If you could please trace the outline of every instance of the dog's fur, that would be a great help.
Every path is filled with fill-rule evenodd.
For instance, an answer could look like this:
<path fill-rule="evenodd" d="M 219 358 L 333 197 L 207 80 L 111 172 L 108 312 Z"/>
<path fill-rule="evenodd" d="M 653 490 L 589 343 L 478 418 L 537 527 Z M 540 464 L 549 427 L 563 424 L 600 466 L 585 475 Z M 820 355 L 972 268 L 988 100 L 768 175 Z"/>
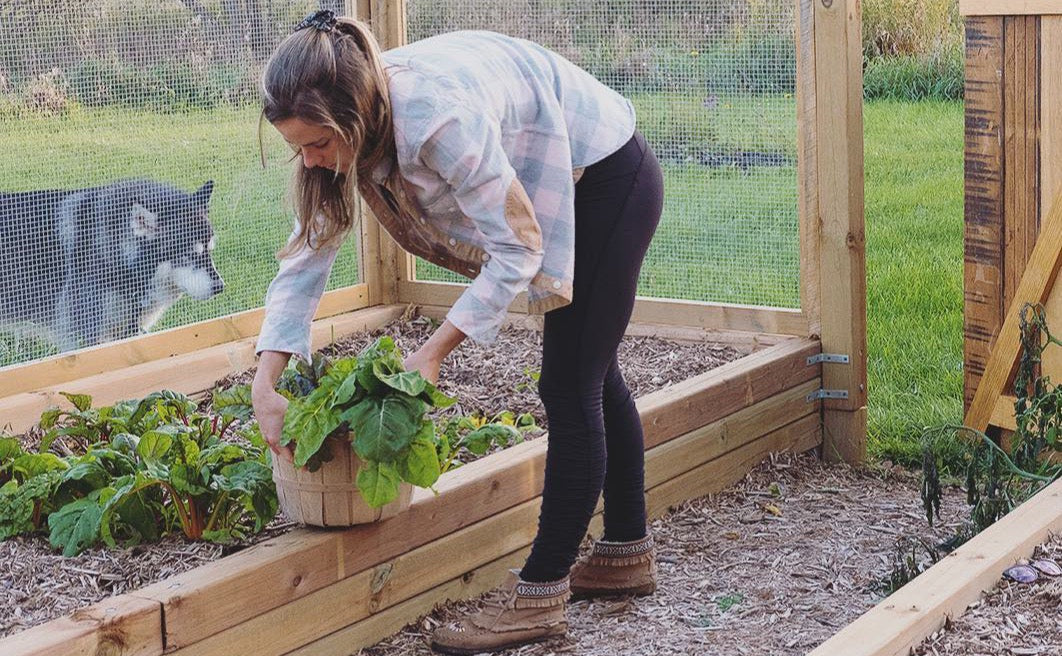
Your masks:
<path fill-rule="evenodd" d="M 104 186 L 79 190 L 0 193 L 0 325 L 34 328 L 63 351 L 128 337 L 149 329 L 184 292 L 197 299 L 207 299 L 222 291 L 224 284 L 213 263 L 214 232 L 208 218 L 208 204 L 214 185 L 210 181 L 191 195 L 166 184 L 145 180 L 125 180 Z"/>

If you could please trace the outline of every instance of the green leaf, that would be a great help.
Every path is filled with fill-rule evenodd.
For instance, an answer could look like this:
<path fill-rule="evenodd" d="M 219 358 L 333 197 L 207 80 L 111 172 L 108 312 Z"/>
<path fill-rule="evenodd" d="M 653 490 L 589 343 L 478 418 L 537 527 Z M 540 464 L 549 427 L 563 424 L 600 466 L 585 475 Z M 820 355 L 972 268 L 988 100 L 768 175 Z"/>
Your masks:
<path fill-rule="evenodd" d="M 342 420 L 337 412 L 331 408 L 322 399 L 315 399 L 316 393 L 307 398 L 305 403 L 297 399 L 293 400 L 285 416 L 282 444 L 290 444 L 293 440 L 296 444 L 295 453 L 295 464 L 299 467 L 305 466 L 308 460 L 318 452 L 327 437 L 338 428 Z M 320 401 L 312 405 L 308 404 L 314 401 Z"/>
<path fill-rule="evenodd" d="M 427 421 L 422 424 L 422 429 L 411 444 L 404 460 L 400 461 L 400 472 L 403 479 L 414 485 L 427 488 L 435 484 L 441 474 L 441 467 L 434 437 L 434 423 Z"/>
<path fill-rule="evenodd" d="M 426 408 L 424 403 L 418 399 L 402 395 L 394 395 L 381 398 L 368 397 L 342 414 L 342 419 L 348 421 L 354 434 L 354 446 L 357 453 L 362 459 L 383 462 L 393 462 L 401 451 L 408 447 L 419 430 Z"/>
<path fill-rule="evenodd" d="M 136 451 L 140 458 L 146 462 L 151 463 L 161 462 L 173 446 L 174 440 L 172 436 L 164 432 L 157 430 L 153 430 L 145 433 L 141 436 L 136 447 Z"/>
<path fill-rule="evenodd" d="M 63 412 L 59 407 L 52 407 L 43 412 L 39 423 L 40 427 L 45 430 L 48 430 L 55 426 L 56 422 Z"/>
<path fill-rule="evenodd" d="M 225 416 L 235 417 L 243 421 L 250 421 L 253 415 L 253 408 L 250 385 L 244 384 L 235 386 L 226 390 L 215 391 L 212 396 L 212 404 L 215 411 Z"/>
<path fill-rule="evenodd" d="M 52 546 L 63 550 L 63 555 L 69 557 L 80 553 L 97 542 L 100 537 L 100 524 L 103 513 L 99 500 L 102 490 L 97 490 L 87 497 L 66 505 L 50 515 L 48 523 L 51 530 L 49 539 Z"/>
<path fill-rule="evenodd" d="M 11 468 L 13 472 L 21 474 L 24 480 L 34 477 L 49 471 L 60 471 L 65 470 L 70 466 L 56 455 L 51 453 L 39 453 L 37 454 L 27 454 L 17 457 L 12 463 Z"/>
<path fill-rule="evenodd" d="M 469 433 L 465 438 L 465 447 L 474 454 L 482 455 L 488 452 L 492 444 L 496 444 L 501 447 L 508 446 L 511 441 L 519 440 L 520 436 L 516 429 L 508 425 L 497 423 L 491 423 L 483 426 Z"/>
<path fill-rule="evenodd" d="M 340 405 L 344 405 L 351 401 L 359 389 L 357 375 L 349 375 L 343 381 L 336 390 L 333 396 L 333 407 Z"/>
<path fill-rule="evenodd" d="M 60 392 L 60 394 L 69 400 L 78 411 L 85 412 L 91 408 L 92 398 L 90 395 L 84 394 L 75 394 L 64 392 Z"/>
<path fill-rule="evenodd" d="M 194 496 L 204 494 L 208 492 L 207 483 L 201 478 L 197 469 L 188 465 L 181 463 L 176 463 L 169 469 L 169 481 L 174 490 L 181 495 Z"/>
<path fill-rule="evenodd" d="M 15 437 L 4 437 L 0 439 L 0 467 L 12 461 L 17 457 L 24 454 L 20 442 Z"/>
<path fill-rule="evenodd" d="M 395 467 L 389 464 L 373 463 L 365 463 L 359 470 L 356 480 L 357 485 L 368 506 L 375 508 L 383 506 L 397 498 L 400 484 L 400 477 Z"/>

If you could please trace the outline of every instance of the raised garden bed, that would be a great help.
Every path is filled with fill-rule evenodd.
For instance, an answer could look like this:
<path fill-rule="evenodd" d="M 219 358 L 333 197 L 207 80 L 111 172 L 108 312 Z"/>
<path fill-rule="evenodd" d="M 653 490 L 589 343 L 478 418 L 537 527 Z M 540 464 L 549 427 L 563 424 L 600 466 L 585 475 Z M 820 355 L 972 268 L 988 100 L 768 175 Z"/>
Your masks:
<path fill-rule="evenodd" d="M 510 556 L 531 542 L 545 440 L 533 440 L 462 467 L 439 483 L 440 496 L 421 491 L 407 516 L 377 525 L 340 532 L 297 530 L 288 532 L 233 555 L 136 590 L 153 577 L 145 575 L 143 547 L 126 556 L 141 565 L 138 569 L 115 561 L 114 552 L 96 554 L 97 561 L 52 562 L 39 569 L 71 590 L 79 583 L 86 594 L 102 598 L 114 592 L 125 592 L 75 613 L 0 641 L 4 653 L 62 653 L 76 644 L 111 644 L 118 633 L 145 648 L 147 654 L 163 643 L 169 652 L 183 645 L 195 646 L 189 653 L 225 653 L 238 637 L 261 632 L 262 622 L 272 622 L 270 608 L 283 613 L 294 611 L 283 604 L 298 599 L 308 608 L 336 595 L 349 601 L 354 587 L 368 583 L 372 610 L 402 600 L 413 593 L 437 595 L 431 577 L 417 576 L 396 592 L 379 582 L 380 573 L 401 563 L 409 568 L 455 543 L 503 530 L 509 541 L 476 540 L 482 553 L 434 575 L 456 576 L 457 586 L 467 588 L 473 578 L 484 586 L 490 577 L 466 577 L 486 560 Z M 818 385 L 818 367 L 805 362 L 818 346 L 806 340 L 763 337 L 743 342 L 745 351 L 758 342 L 760 350 L 703 374 L 689 375 L 742 354 L 737 349 L 712 344 L 631 337 L 622 357 L 641 363 L 627 372 L 645 421 L 650 454 L 648 476 L 658 489 L 649 499 L 657 515 L 668 506 L 736 479 L 770 451 L 795 446 L 806 450 L 819 442 L 818 405 L 804 398 Z M 455 358 L 450 376 L 457 386 L 471 386 L 471 373 L 495 361 L 514 377 L 503 384 L 521 390 L 507 396 L 509 409 L 521 410 L 521 394 L 533 400 L 535 392 L 517 358 L 473 347 Z M 191 553 L 175 539 L 166 544 L 179 555 L 156 570 L 166 575 L 224 555 L 222 548 L 195 545 Z M 536 354 L 533 332 L 512 329 L 498 345 Z M 392 330 L 408 347 L 430 328 L 414 322 Z M 472 404 L 496 394 L 497 377 L 491 389 L 477 393 L 471 388 L 455 392 Z M 9 599 L 28 600 L 23 576 L 19 588 L 11 585 Z M 43 607 L 70 611 L 42 590 Z M 43 619 L 26 612 L 6 629 Z M 162 613 L 166 613 L 166 635 L 154 635 L 149 626 L 162 627 Z M 674 380 L 665 364 L 670 362 L 686 380 Z M 32 539 L 8 543 L 8 549 L 32 545 Z M 357 622 L 357 613 L 372 614 L 367 606 L 341 622 Z M 358 349 L 364 335 L 339 348 Z M 116 570 L 137 572 L 118 581 Z M 378 598 L 384 592 L 395 595 L 394 602 Z M 429 523 L 429 531 L 408 530 Z M 295 633 L 292 641 L 312 638 Z M 420 544 L 421 549 L 394 559 Z M 705 476 L 704 468 L 722 475 Z M 10 554 L 22 563 L 25 555 Z M 463 539 L 455 533 L 473 532 Z"/>

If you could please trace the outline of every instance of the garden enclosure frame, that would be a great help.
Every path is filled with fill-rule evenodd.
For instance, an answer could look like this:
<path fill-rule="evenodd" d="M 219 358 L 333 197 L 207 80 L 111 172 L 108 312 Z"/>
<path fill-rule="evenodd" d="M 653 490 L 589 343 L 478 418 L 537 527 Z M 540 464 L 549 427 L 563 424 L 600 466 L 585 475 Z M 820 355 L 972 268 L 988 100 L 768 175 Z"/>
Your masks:
<path fill-rule="evenodd" d="M 1062 3 L 1043 0 L 960 0 L 960 9 L 966 21 L 965 154 L 965 399 L 969 409 L 965 423 L 972 428 L 1015 429 L 1014 396 L 1003 391 L 1012 381 L 1019 350 L 1017 314 L 1024 302 L 1044 302 L 1049 324 L 1062 320 L 1062 297 L 1054 283 L 1062 258 L 1062 171 L 1059 166 L 1062 155 L 1062 80 L 1052 73 L 1062 67 Z M 898 656 L 906 654 L 997 583 L 1002 572 L 1062 528 L 1062 482 L 1058 480 L 883 601 L 812 652 L 812 656 Z M 1045 353 L 1042 371 L 1057 380 L 1061 362 Z"/>
<path fill-rule="evenodd" d="M 749 356 L 638 400 L 646 433 L 648 503 L 654 517 L 678 502 L 719 490 L 737 480 L 772 451 L 822 448 L 824 457 L 859 463 L 865 456 L 866 379 L 861 52 L 859 0 L 796 0 L 798 211 L 800 246 L 800 310 L 638 298 L 629 332 L 735 344 Z M 524 558 L 534 535 L 546 442 L 537 439 L 461 467 L 440 480 L 438 496 L 420 491 L 407 514 L 384 522 L 339 532 L 297 530 L 149 587 L 105 600 L 73 615 L 0 640 L 3 654 L 120 654 L 345 653 L 383 637 L 443 600 L 476 594 L 497 585 L 506 570 Z M 254 365 L 254 340 L 263 314 L 260 309 L 6 369 L 0 382 L 0 418 L 15 432 L 29 427 L 48 406 L 65 403 L 59 391 L 88 393 L 103 404 L 165 387 L 192 394 L 208 390 L 219 377 Z M 358 330 L 380 326 L 416 304 L 427 315 L 441 317 L 463 286 L 417 280 L 413 257 L 399 249 L 366 210 L 361 223 L 361 284 L 327 293 L 313 327 L 313 348 Z M 407 35 L 404 0 L 349 1 L 348 12 L 368 20 L 385 48 L 403 44 Z M 515 324 L 537 324 L 520 298 L 509 315 Z M 278 633 L 280 618 L 313 618 Z"/>

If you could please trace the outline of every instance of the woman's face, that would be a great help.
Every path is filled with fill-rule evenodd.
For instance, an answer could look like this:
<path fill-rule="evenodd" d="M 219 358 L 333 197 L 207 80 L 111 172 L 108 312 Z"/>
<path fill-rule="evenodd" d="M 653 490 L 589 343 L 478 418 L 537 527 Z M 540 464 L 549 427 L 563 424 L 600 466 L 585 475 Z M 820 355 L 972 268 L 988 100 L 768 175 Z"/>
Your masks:
<path fill-rule="evenodd" d="M 302 159 L 306 168 L 320 167 L 335 171 L 344 172 L 349 169 L 353 159 L 353 152 L 350 146 L 331 128 L 307 122 L 299 118 L 291 118 L 275 122 L 274 126 Z"/>

